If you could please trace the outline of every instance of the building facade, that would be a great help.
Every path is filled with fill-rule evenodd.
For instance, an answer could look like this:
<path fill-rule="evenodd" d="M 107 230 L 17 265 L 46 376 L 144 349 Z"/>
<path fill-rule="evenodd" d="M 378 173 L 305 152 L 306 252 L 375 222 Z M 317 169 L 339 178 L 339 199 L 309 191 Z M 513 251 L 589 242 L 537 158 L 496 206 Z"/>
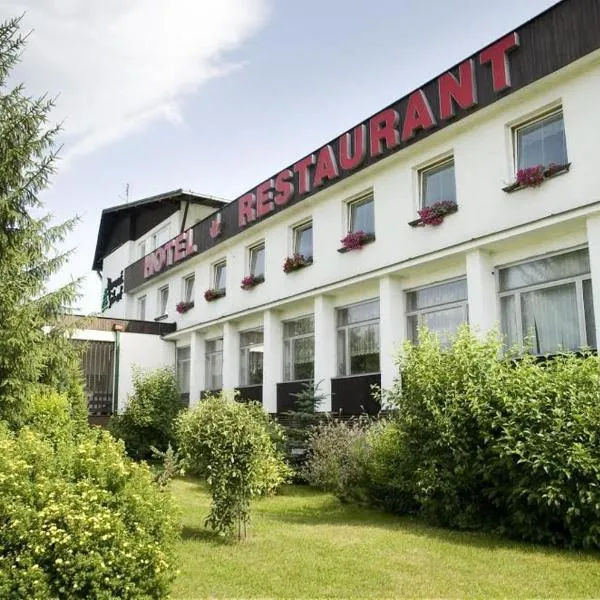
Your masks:
<path fill-rule="evenodd" d="M 369 393 L 373 383 L 389 388 L 397 374 L 395 357 L 404 340 L 415 340 L 419 326 L 426 326 L 445 337 L 465 321 L 482 333 L 498 327 L 510 345 L 529 343 L 537 354 L 597 346 L 600 330 L 600 240 L 600 153 L 596 146 L 600 123 L 600 2 L 596 0 L 565 0 L 266 180 L 231 203 L 180 191 L 103 211 L 93 268 L 101 274 L 105 291 L 103 317 L 175 323 L 173 330 L 159 339 L 172 350 L 182 391 L 193 405 L 208 390 L 240 389 L 244 397 L 259 400 L 269 413 L 287 411 L 303 380 L 315 379 L 329 398 L 321 409 L 353 413 L 379 409 Z M 150 348 L 138 347 L 140 365 Z"/>

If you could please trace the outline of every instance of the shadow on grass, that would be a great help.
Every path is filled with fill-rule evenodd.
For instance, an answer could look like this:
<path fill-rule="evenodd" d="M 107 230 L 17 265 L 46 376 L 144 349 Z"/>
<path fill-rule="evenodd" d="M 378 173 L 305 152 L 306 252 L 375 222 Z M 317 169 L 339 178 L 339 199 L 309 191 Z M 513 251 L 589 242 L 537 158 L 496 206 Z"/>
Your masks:
<path fill-rule="evenodd" d="M 507 538 L 490 532 L 453 530 L 430 524 L 415 516 L 399 516 L 374 509 L 351 504 L 341 503 L 338 499 L 330 498 L 317 506 L 306 506 L 279 512 L 271 511 L 261 511 L 263 518 L 290 524 L 318 527 L 319 525 L 376 528 L 407 534 L 426 539 L 432 539 L 453 545 L 463 545 L 490 550 L 515 550 L 525 553 L 534 553 L 567 558 L 575 562 L 592 562 L 597 563 L 600 559 L 600 552 L 592 550 L 576 550 L 552 547 Z M 315 496 L 304 491 L 298 495 Z"/>
<path fill-rule="evenodd" d="M 215 546 L 223 546 L 230 545 L 231 542 L 226 538 L 220 536 L 215 532 L 205 528 L 201 528 L 184 526 L 181 532 L 181 540 L 189 540 L 205 542 Z"/>

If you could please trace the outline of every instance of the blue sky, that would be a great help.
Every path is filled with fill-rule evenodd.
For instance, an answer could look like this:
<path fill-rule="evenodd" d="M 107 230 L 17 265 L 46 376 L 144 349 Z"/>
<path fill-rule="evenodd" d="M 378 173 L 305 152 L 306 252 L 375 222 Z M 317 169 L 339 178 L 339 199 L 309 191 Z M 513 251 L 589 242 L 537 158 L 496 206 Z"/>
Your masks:
<path fill-rule="evenodd" d="M 72 277 L 86 276 L 79 312 L 97 312 L 100 306 L 100 282 L 91 267 L 101 209 L 125 202 L 125 186 L 129 183 L 131 200 L 179 188 L 232 199 L 315 148 L 556 2 L 547 0 L 277 0 L 0 0 L 0 13 L 4 18 L 26 12 L 23 27 L 33 30 L 29 46 L 15 74 L 33 94 L 45 91 L 58 96 L 53 118 L 64 122 L 62 159 L 51 187 L 41 195 L 46 207 L 59 220 L 79 215 L 82 220 L 66 245 L 76 249 L 68 268 L 53 281 L 55 285 Z"/>

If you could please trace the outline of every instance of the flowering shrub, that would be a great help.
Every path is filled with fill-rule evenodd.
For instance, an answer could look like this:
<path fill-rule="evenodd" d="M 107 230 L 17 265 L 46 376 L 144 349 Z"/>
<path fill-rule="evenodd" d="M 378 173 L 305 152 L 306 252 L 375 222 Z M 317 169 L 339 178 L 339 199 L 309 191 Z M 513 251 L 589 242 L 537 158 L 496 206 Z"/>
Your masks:
<path fill-rule="evenodd" d="M 536 165 L 538 166 L 521 169 L 518 170 L 516 178 L 516 183 L 521 186 L 530 187 L 540 186 L 544 179 L 544 165 Z"/>
<path fill-rule="evenodd" d="M 207 302 L 209 302 L 225 296 L 225 290 L 221 289 L 217 289 L 211 288 L 212 289 L 207 289 L 204 294 L 204 297 Z"/>
<path fill-rule="evenodd" d="M 452 201 L 444 200 L 433 204 L 418 211 L 420 219 L 420 225 L 425 225 L 438 226 L 443 222 L 445 215 L 456 212 L 457 208 L 457 204 Z"/>
<path fill-rule="evenodd" d="M 116 442 L 108 432 L 96 428 L 69 440 L 51 440 L 25 427 L 17 434 L 0 431 L 0 568 L 0 598 L 59 598 L 63 599 L 138 598 L 166 598 L 174 572 L 173 552 L 178 530 L 175 507 L 168 492 L 161 492 L 147 466 L 134 463 L 125 457 L 122 443 Z"/>
<path fill-rule="evenodd" d="M 283 271 L 286 273 L 299 269 L 311 263 L 313 259 L 308 259 L 304 257 L 304 255 L 297 253 L 290 257 L 287 257 L 283 265 Z"/>
<path fill-rule="evenodd" d="M 340 240 L 342 245 L 342 249 L 347 250 L 351 250 L 360 249 L 368 241 L 372 239 L 372 236 L 368 234 L 361 230 L 357 231 L 348 233 L 344 238 Z"/>
<path fill-rule="evenodd" d="M 195 306 L 193 301 L 189 302 L 180 301 L 176 306 L 176 310 L 179 314 L 183 314 Z"/>
<path fill-rule="evenodd" d="M 264 276 L 257 277 L 253 275 L 248 275 L 243 278 L 241 282 L 241 288 L 245 290 L 251 289 L 256 285 L 264 281 Z"/>

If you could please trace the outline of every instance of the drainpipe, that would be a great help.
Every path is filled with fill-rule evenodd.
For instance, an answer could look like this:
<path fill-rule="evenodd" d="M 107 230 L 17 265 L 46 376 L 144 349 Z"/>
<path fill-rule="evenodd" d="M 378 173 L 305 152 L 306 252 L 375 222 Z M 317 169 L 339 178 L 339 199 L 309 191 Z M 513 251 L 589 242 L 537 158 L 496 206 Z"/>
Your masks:
<path fill-rule="evenodd" d="M 115 324 L 113 328 L 115 335 L 114 369 L 113 392 L 113 415 L 117 415 L 118 411 L 119 376 L 120 356 L 120 335 L 123 329 L 123 326 L 119 324 Z"/>

